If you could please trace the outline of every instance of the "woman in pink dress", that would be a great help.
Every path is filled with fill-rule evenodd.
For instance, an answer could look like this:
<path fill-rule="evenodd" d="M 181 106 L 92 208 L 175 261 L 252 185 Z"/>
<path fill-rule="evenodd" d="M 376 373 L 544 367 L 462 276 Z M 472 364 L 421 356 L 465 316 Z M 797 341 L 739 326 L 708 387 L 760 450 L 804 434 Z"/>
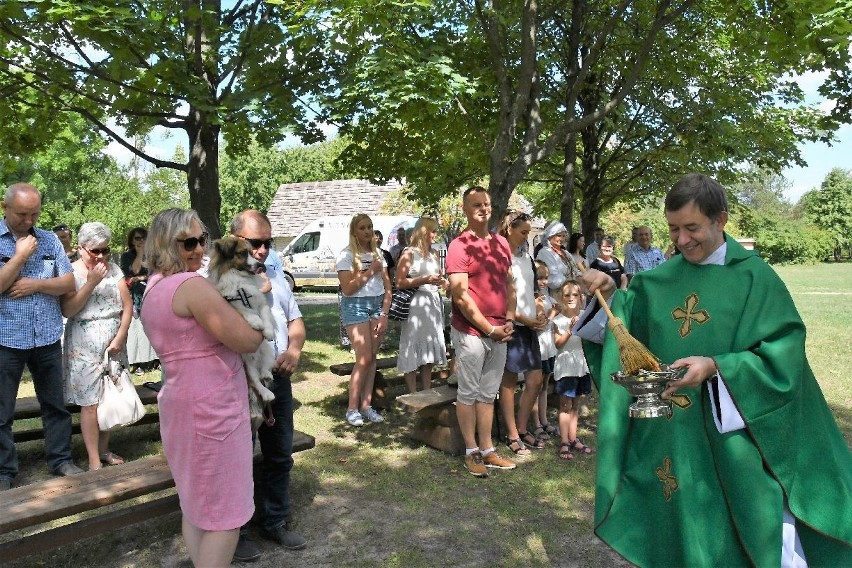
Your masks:
<path fill-rule="evenodd" d="M 238 540 L 239 530 L 253 515 L 252 445 L 249 417 L 247 384 L 240 354 L 256 350 L 263 338 L 260 332 L 251 328 L 237 311 L 230 306 L 207 280 L 195 272 L 201 267 L 208 235 L 195 211 L 172 208 L 160 212 L 152 221 L 144 253 L 146 266 L 152 272 L 142 304 L 141 319 L 146 333 L 159 356 L 166 380 L 158 396 L 161 435 L 164 453 L 174 478 L 183 515 L 182 532 L 193 564 L 198 567 L 229 566 Z"/>

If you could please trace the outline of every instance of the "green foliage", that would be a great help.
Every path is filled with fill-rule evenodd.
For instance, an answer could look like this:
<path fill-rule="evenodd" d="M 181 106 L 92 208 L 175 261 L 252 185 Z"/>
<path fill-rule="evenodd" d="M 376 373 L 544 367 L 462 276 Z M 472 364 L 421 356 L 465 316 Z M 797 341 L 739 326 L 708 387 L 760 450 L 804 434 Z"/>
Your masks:
<path fill-rule="evenodd" d="M 852 170 L 845 170 L 836 167 L 828 173 L 819 190 L 810 192 L 803 197 L 807 217 L 814 224 L 830 234 L 834 242 L 835 256 L 839 257 L 840 249 L 852 245 Z"/>
<path fill-rule="evenodd" d="M 280 184 L 355 178 L 357 174 L 346 169 L 339 161 L 340 154 L 348 142 L 340 137 L 329 141 L 307 146 L 292 147 L 284 150 L 262 147 L 255 139 L 249 142 L 244 153 L 237 156 L 223 155 L 220 171 L 220 186 L 222 198 L 222 232 L 226 233 L 232 218 L 240 211 L 251 208 L 266 212 Z"/>
<path fill-rule="evenodd" d="M 326 78 L 319 39 L 321 14 L 311 2 L 274 4 L 259 0 L 231 3 L 227 9 L 217 0 L 115 0 L 110 2 L 11 0 L 0 4 L 0 120 L 14 128 L 0 138 L 18 156 L 37 148 L 44 136 L 31 137 L 29 129 L 41 127 L 37 120 L 66 113 L 79 115 L 130 149 L 132 137 L 147 134 L 155 126 L 184 132 L 190 149 L 183 162 L 164 160 L 140 150 L 139 156 L 155 166 L 184 170 L 193 206 L 214 234 L 219 231 L 219 134 L 226 138 L 230 153 L 244 153 L 252 138 L 265 148 L 281 141 L 291 132 L 308 142 L 320 140 L 323 136 L 305 102 Z M 122 127 L 130 139 L 122 138 L 112 124 Z"/>

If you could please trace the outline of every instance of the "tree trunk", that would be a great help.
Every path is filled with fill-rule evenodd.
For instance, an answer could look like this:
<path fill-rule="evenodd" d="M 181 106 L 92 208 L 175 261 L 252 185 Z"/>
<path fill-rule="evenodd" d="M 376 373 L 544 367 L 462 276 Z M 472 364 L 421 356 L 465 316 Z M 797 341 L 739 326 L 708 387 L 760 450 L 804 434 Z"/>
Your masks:
<path fill-rule="evenodd" d="M 191 109 L 189 124 L 187 131 L 189 138 L 189 149 L 187 177 L 191 206 L 197 211 L 211 238 L 216 239 L 222 235 L 220 217 L 221 199 L 219 189 L 219 171 L 218 164 L 219 150 L 218 145 L 219 127 L 209 123 L 204 112 L 197 109 Z"/>
<path fill-rule="evenodd" d="M 568 230 L 569 234 L 574 232 L 573 227 L 573 223 L 575 200 L 575 186 L 577 151 L 577 136 L 575 132 L 571 132 L 568 137 L 564 149 L 564 163 L 560 209 L 560 220 Z"/>

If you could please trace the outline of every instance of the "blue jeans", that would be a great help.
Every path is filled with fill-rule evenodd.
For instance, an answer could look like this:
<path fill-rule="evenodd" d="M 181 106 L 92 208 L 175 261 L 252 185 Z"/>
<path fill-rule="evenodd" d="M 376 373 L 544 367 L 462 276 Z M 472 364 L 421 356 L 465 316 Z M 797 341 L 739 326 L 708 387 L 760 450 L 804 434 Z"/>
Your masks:
<path fill-rule="evenodd" d="M 261 425 L 258 431 L 258 438 L 260 442 L 263 459 L 260 475 L 261 493 L 263 499 L 262 510 L 262 521 L 264 528 L 270 530 L 286 525 L 290 511 L 290 498 L 289 491 L 290 473 L 294 462 L 292 456 L 294 427 L 292 386 L 289 374 L 276 373 L 269 387 L 276 397 L 272 404 L 272 409 L 275 422 L 273 426 Z"/>
<path fill-rule="evenodd" d="M 18 460 L 12 432 L 15 404 L 18 390 L 25 364 L 32 376 L 37 398 L 40 405 L 44 435 L 45 452 L 50 469 L 54 471 L 63 463 L 71 461 L 71 415 L 64 405 L 64 385 L 61 344 L 57 340 L 54 344 L 23 350 L 0 346 L 0 477 L 12 479 L 18 474 Z"/>

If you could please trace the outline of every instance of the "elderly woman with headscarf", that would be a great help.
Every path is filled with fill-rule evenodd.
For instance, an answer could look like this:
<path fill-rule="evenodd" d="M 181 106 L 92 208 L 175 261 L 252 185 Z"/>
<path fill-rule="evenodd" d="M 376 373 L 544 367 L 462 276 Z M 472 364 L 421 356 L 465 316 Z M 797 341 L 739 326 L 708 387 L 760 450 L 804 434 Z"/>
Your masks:
<path fill-rule="evenodd" d="M 575 262 L 564 248 L 568 237 L 568 232 L 563 223 L 556 221 L 548 224 L 542 234 L 542 247 L 536 258 L 546 264 L 548 268 L 548 288 L 552 291 L 559 290 L 566 280 L 572 280 L 579 277 L 580 271 Z"/>

